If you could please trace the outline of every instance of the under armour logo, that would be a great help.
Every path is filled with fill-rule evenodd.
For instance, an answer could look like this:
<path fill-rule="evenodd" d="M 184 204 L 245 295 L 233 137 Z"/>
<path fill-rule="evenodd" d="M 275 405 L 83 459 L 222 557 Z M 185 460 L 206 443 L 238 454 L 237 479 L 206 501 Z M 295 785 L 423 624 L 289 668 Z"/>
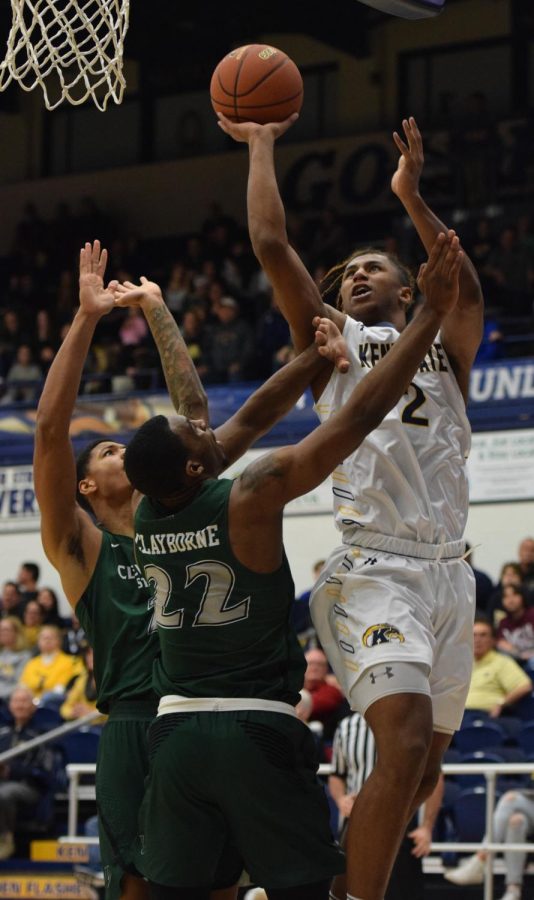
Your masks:
<path fill-rule="evenodd" d="M 364 566 L 368 564 L 372 566 L 378 562 L 378 559 L 375 557 L 368 557 L 364 562 Z"/>
<path fill-rule="evenodd" d="M 379 673 L 375 674 L 375 672 L 371 672 L 369 677 L 373 685 L 375 684 L 377 679 L 385 675 L 388 680 L 394 677 L 394 673 L 392 667 L 386 665 L 384 672 Z"/>

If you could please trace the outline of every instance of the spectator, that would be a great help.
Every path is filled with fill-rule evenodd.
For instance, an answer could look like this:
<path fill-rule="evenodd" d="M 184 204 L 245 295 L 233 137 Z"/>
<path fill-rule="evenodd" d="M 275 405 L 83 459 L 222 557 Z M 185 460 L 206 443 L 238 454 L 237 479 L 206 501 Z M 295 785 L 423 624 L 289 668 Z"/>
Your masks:
<path fill-rule="evenodd" d="M 36 399 L 42 377 L 42 369 L 34 362 L 32 351 L 29 345 L 23 344 L 17 348 L 15 361 L 9 370 L 6 376 L 7 389 L 2 401 L 5 404 L 16 402 L 30 402 Z M 28 386 L 23 385 L 27 382 Z"/>
<path fill-rule="evenodd" d="M 40 569 L 37 563 L 31 562 L 25 562 L 20 565 L 17 577 L 19 593 L 21 593 L 23 602 L 26 603 L 30 600 L 37 600 L 38 590 L 38 582 L 40 574 Z"/>
<path fill-rule="evenodd" d="M 85 651 L 88 645 L 87 637 L 85 631 L 82 627 L 78 618 L 73 614 L 67 625 L 63 639 L 62 648 L 65 653 L 74 656 L 81 656 Z"/>
<path fill-rule="evenodd" d="M 38 699 L 49 693 L 61 696 L 71 681 L 83 671 L 83 663 L 81 659 L 64 653 L 61 649 L 61 633 L 56 627 L 48 625 L 42 627 L 38 639 L 39 654 L 29 661 L 22 672 L 21 683 L 30 689 Z"/>
<path fill-rule="evenodd" d="M 276 370 L 275 355 L 281 348 L 291 345 L 289 326 L 279 309 L 275 298 L 271 290 L 270 306 L 260 317 L 257 325 L 256 336 L 256 344 L 257 350 L 255 376 L 261 379 L 267 378 Z"/>
<path fill-rule="evenodd" d="M 64 619 L 59 615 L 59 607 L 57 594 L 50 588 L 44 587 L 39 590 L 37 596 L 37 601 L 42 611 L 42 625 L 53 625 L 61 629 L 65 627 Z"/>
<path fill-rule="evenodd" d="M 192 273 L 183 262 L 179 261 L 173 264 L 168 281 L 163 291 L 166 304 L 173 314 L 174 317 L 179 320 L 182 316 L 189 297 L 192 292 Z"/>
<path fill-rule="evenodd" d="M 376 749 L 373 733 L 360 713 L 354 713 L 340 722 L 335 732 L 332 757 L 333 773 L 328 780 L 329 793 L 338 807 L 340 822 L 340 836 L 342 847 L 349 817 L 357 795 L 375 765 Z M 415 816 L 409 824 L 398 853 L 384 900 L 422 900 L 424 893 L 423 869 L 421 859 L 430 852 L 433 828 L 442 803 L 444 784 L 442 775 L 433 792 L 424 805 L 422 820 L 419 825 Z M 346 889 L 344 876 L 338 876 L 334 881 L 332 897 L 345 897 Z"/>
<path fill-rule="evenodd" d="M 319 649 L 310 649 L 305 655 L 307 666 L 304 677 L 304 689 L 311 693 L 312 703 L 310 721 L 320 721 L 323 726 L 323 735 L 326 740 L 331 740 L 338 722 L 346 709 L 346 701 L 333 676 L 328 674 L 328 662 L 325 654 Z"/>
<path fill-rule="evenodd" d="M 505 588 L 509 585 L 522 586 L 522 577 L 520 565 L 516 562 L 508 562 L 502 565 L 498 586 L 490 598 L 486 612 L 488 618 L 495 628 L 499 623 L 505 614 L 502 602 L 503 595 Z M 530 596 L 526 599 L 530 602 Z"/>
<path fill-rule="evenodd" d="M 49 785 L 53 773 L 54 761 L 53 752 L 46 744 L 33 748 L 2 765 L 0 769 L 0 859 L 8 859 L 13 853 L 15 848 L 14 841 L 18 813 L 20 807 L 28 809 L 36 806 Z M 36 709 L 31 691 L 24 687 L 17 687 L 10 696 L 9 709 L 13 718 L 13 724 L 0 728 L 0 753 L 36 737 L 39 733 L 32 724 L 32 719 Z"/>
<path fill-rule="evenodd" d="M 520 586 L 510 585 L 504 589 L 503 604 L 506 615 L 499 624 L 497 635 L 497 649 L 508 654 L 524 667 L 528 674 L 532 675 L 534 671 L 534 609 L 527 607 L 524 589 Z"/>
<path fill-rule="evenodd" d="M 475 229 L 475 234 L 465 242 L 466 251 L 477 269 L 482 269 L 486 264 L 491 253 L 495 248 L 496 244 L 490 221 L 486 218 L 481 218 L 476 222 Z"/>
<path fill-rule="evenodd" d="M 249 365 L 254 353 L 254 345 L 252 332 L 249 325 L 239 317 L 239 308 L 237 302 L 232 297 L 223 297 L 217 305 L 215 311 L 218 321 L 210 330 L 207 343 L 205 359 L 207 371 L 205 378 L 209 383 L 225 383 L 243 380 L 247 377 Z"/>
<path fill-rule="evenodd" d="M 52 323 L 49 311 L 45 309 L 39 309 L 36 315 L 33 346 L 36 353 L 39 354 L 42 348 L 47 347 L 51 347 L 56 348 L 58 343 L 58 337 Z"/>
<path fill-rule="evenodd" d="M 466 709 L 484 710 L 493 718 L 497 718 L 505 712 L 509 712 L 518 700 L 532 692 L 532 681 L 519 665 L 513 659 L 495 650 L 494 632 L 490 622 L 479 614 L 475 619 L 473 631 L 474 643 L 474 663 L 470 687 L 466 702 Z"/>
<path fill-rule="evenodd" d="M 522 540 L 518 549 L 518 560 L 521 573 L 522 581 L 524 588 L 529 592 L 534 592 L 534 538 L 529 537 Z"/>
<path fill-rule="evenodd" d="M 471 549 L 471 545 L 466 542 L 467 560 L 471 567 L 475 578 L 476 588 L 476 608 L 485 611 L 488 603 L 493 592 L 494 588 L 492 581 L 486 573 L 474 567 L 474 555 Z"/>
<path fill-rule="evenodd" d="M 475 360 L 476 363 L 493 361 L 499 359 L 504 355 L 503 334 L 498 321 L 493 317 L 485 318 L 483 332 L 481 343 L 477 352 Z"/>
<path fill-rule="evenodd" d="M 204 364 L 203 347 L 205 339 L 203 316 L 199 315 L 197 307 L 193 306 L 184 312 L 182 323 L 180 330 L 190 356 L 198 370 L 201 377 L 204 372 Z"/>
<path fill-rule="evenodd" d="M 84 669 L 77 677 L 68 691 L 64 701 L 60 708 L 60 715 L 67 720 L 75 720 L 97 710 L 96 702 L 97 694 L 93 668 L 94 662 L 92 647 L 86 646 L 84 653 Z"/>
<path fill-rule="evenodd" d="M 25 606 L 22 619 L 25 644 L 28 649 L 33 650 L 36 646 L 43 622 L 43 613 L 42 609 L 36 600 L 30 600 Z"/>
<path fill-rule="evenodd" d="M 2 618 L 6 616 L 16 616 L 21 620 L 22 614 L 22 598 L 17 583 L 13 581 L 6 581 L 3 586 L 0 601 L 0 615 Z"/>
<path fill-rule="evenodd" d="M 26 648 L 22 623 L 16 616 L 9 616 L 0 620 L 0 700 L 6 702 L 20 680 L 21 673 L 31 654 Z"/>
<path fill-rule="evenodd" d="M 7 309 L 3 314 L 3 318 L 0 324 L 0 375 L 5 376 L 15 361 L 16 348 L 29 340 L 29 336 L 23 332 L 18 313 L 12 309 Z"/>
<path fill-rule="evenodd" d="M 530 313 L 532 309 L 532 297 L 530 293 L 534 277 L 533 265 L 529 253 L 519 243 L 515 227 L 506 227 L 501 232 L 497 248 L 490 255 L 484 270 L 485 274 L 492 278 L 498 291 L 499 305 L 507 311 L 508 315 L 522 315 Z"/>
<path fill-rule="evenodd" d="M 140 308 L 129 307 L 126 316 L 119 329 L 119 335 L 122 346 L 128 348 L 137 347 L 145 341 L 148 335 L 148 326 Z"/>
<path fill-rule="evenodd" d="M 493 821 L 494 831 L 493 838 L 495 842 L 510 843 L 526 843 L 528 838 L 534 831 L 534 803 L 531 790 L 516 790 L 505 793 L 498 801 L 495 808 Z M 500 900 L 520 900 L 527 858 L 526 853 L 504 851 L 506 891 Z M 484 880 L 486 854 L 482 851 L 468 857 L 456 868 L 445 873 L 445 879 L 457 885 L 483 884 Z"/>

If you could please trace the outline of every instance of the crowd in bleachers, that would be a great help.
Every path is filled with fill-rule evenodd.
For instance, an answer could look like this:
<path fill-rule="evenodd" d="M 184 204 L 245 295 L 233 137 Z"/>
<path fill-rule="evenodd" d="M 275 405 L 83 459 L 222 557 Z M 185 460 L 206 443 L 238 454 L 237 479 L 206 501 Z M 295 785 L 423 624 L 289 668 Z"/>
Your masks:
<path fill-rule="evenodd" d="M 56 591 L 39 585 L 39 566 L 32 562 L 23 562 L 14 578 L 3 583 L 0 598 L 0 754 L 66 722 L 80 719 L 96 711 L 96 689 L 93 670 L 93 653 L 75 616 L 61 617 Z M 100 728 L 104 718 L 100 717 L 91 722 L 92 727 L 82 733 L 63 735 L 51 744 L 44 744 L 30 749 L 0 766 L 0 859 L 8 858 L 15 850 L 14 833 L 20 826 L 45 827 L 53 820 L 55 794 L 66 787 L 65 765 L 72 760 L 95 761 Z"/>
<path fill-rule="evenodd" d="M 83 241 L 98 237 L 110 250 L 109 278 L 137 281 L 142 273 L 162 284 L 166 301 L 179 324 L 203 381 L 208 384 L 262 379 L 289 359 L 292 352 L 287 324 L 276 308 L 269 286 L 254 257 L 245 228 L 214 204 L 199 233 L 148 241 L 125 233 L 87 197 L 76 215 L 62 202 L 51 222 L 43 220 L 33 205 L 28 205 L 14 237 L 10 254 L 1 261 L 0 298 L 0 373 L 3 403 L 32 402 L 68 327 L 77 303 L 77 252 Z M 529 354 L 534 346 L 534 223 L 528 214 L 491 208 L 492 216 L 469 217 L 458 225 L 467 250 L 476 264 L 484 287 L 488 313 L 479 360 Z M 116 310 L 100 323 L 86 368 L 84 392 L 91 393 L 163 387 L 158 357 L 140 310 Z M 366 219 L 343 219 L 329 207 L 314 219 L 289 221 L 291 239 L 319 285 L 329 268 L 362 243 L 372 242 L 400 255 L 416 270 L 423 253 L 411 230 L 389 216 L 373 223 L 371 234 L 362 232 Z M 375 241 L 372 233 L 387 236 Z"/>

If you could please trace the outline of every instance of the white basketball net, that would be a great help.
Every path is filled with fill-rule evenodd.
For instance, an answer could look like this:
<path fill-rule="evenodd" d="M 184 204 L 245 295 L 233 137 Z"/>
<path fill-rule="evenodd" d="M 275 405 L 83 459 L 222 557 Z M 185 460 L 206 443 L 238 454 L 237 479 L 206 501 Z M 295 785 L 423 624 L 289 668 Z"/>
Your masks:
<path fill-rule="evenodd" d="M 126 84 L 123 74 L 123 45 L 129 21 L 129 0 L 11 0 L 12 20 L 5 59 L 0 64 L 0 91 L 4 91 L 13 79 L 26 91 L 32 91 L 38 84 L 42 87 L 46 106 L 50 111 L 65 101 L 78 106 L 91 96 L 99 109 L 104 111 L 111 97 L 117 105 L 121 102 Z"/>

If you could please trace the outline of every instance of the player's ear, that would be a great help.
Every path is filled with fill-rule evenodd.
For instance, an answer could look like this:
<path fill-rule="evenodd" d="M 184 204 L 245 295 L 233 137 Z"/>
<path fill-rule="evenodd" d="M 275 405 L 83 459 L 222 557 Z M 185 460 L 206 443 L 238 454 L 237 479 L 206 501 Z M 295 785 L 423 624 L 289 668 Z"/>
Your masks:
<path fill-rule="evenodd" d="M 185 472 L 187 477 L 194 479 L 198 478 L 204 474 L 204 468 L 203 464 L 197 461 L 193 460 L 188 460 L 185 467 Z"/>
<path fill-rule="evenodd" d="M 408 286 L 402 286 L 399 292 L 399 300 L 402 307 L 406 312 L 413 300 L 413 294 L 412 289 Z"/>
<path fill-rule="evenodd" d="M 80 481 L 78 485 L 78 489 L 79 493 L 83 496 L 88 496 L 95 492 L 96 488 L 96 484 L 92 478 L 86 477 Z"/>

